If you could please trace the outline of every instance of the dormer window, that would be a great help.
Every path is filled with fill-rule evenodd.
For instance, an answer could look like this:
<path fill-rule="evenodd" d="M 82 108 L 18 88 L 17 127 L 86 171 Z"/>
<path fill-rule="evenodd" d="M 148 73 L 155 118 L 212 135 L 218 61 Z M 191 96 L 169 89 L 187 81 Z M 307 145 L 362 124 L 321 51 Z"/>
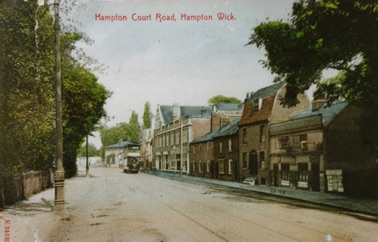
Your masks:
<path fill-rule="evenodd" d="M 255 112 L 259 111 L 261 108 L 262 103 L 262 99 L 260 98 L 256 99 L 253 101 L 253 107 Z"/>

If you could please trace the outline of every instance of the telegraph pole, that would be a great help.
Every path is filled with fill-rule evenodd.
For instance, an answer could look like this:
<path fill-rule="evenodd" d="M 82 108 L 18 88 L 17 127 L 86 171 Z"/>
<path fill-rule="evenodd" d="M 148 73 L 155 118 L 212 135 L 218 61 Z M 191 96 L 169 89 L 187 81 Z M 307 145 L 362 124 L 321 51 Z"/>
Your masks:
<path fill-rule="evenodd" d="M 56 116 L 56 166 L 57 166 L 54 179 L 55 183 L 55 199 L 54 203 L 56 212 L 64 212 L 65 205 L 64 192 L 64 178 L 63 155 L 63 138 L 62 115 L 62 103 L 61 80 L 61 64 L 60 35 L 61 31 L 60 27 L 59 8 L 60 0 L 54 0 L 54 7 L 55 21 L 54 25 L 55 35 L 55 84 Z"/>

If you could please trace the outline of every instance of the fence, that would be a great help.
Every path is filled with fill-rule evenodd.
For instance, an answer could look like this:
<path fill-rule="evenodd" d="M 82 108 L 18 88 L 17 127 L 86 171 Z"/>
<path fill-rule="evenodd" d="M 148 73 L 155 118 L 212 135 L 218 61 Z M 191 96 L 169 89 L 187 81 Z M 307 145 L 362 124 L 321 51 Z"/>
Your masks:
<path fill-rule="evenodd" d="M 53 171 L 31 171 L 26 173 L 18 174 L 6 174 L 0 175 L 0 207 L 8 206 L 14 204 L 19 201 L 27 199 L 34 194 L 38 193 L 48 188 L 52 187 L 53 183 Z"/>

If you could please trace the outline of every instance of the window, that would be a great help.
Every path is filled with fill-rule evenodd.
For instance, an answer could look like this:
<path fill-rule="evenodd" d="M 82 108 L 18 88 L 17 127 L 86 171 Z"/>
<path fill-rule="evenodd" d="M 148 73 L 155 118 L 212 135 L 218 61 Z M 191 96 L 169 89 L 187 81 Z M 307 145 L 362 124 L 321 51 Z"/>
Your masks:
<path fill-rule="evenodd" d="M 279 146 L 280 149 L 286 149 L 290 148 L 290 138 L 287 136 L 282 136 L 278 138 Z"/>
<path fill-rule="evenodd" d="M 260 167 L 261 169 L 265 169 L 265 152 L 264 151 L 260 151 Z"/>
<path fill-rule="evenodd" d="M 177 130 L 175 134 L 175 144 L 178 144 L 176 145 L 180 144 L 180 131 Z"/>
<path fill-rule="evenodd" d="M 259 142 L 261 143 L 265 141 L 265 137 L 264 132 L 265 126 L 264 125 L 260 125 L 259 129 L 260 127 L 259 138 Z"/>
<path fill-rule="evenodd" d="M 243 128 L 242 133 L 243 131 L 242 136 L 243 140 L 243 144 L 247 144 L 247 129 L 245 128 Z"/>
<path fill-rule="evenodd" d="M 221 160 L 218 162 L 219 166 L 219 174 L 224 174 L 225 169 L 224 168 L 224 160 Z"/>
<path fill-rule="evenodd" d="M 200 160 L 198 166 L 198 171 L 201 172 L 202 172 L 202 163 Z"/>
<path fill-rule="evenodd" d="M 289 180 L 289 164 L 281 164 L 281 179 L 284 180 Z"/>
<path fill-rule="evenodd" d="M 228 141 L 228 151 L 231 152 L 232 150 L 232 141 L 230 138 Z"/>
<path fill-rule="evenodd" d="M 192 171 L 195 172 L 196 170 L 196 164 L 193 160 L 192 162 Z"/>
<path fill-rule="evenodd" d="M 298 180 L 301 181 L 308 181 L 308 164 L 306 163 L 298 163 Z"/>
<path fill-rule="evenodd" d="M 303 150 L 307 150 L 307 134 L 301 134 L 303 135 L 298 135 L 293 137 L 293 146 L 297 148 L 299 148 Z"/>
<path fill-rule="evenodd" d="M 248 167 L 247 164 L 248 164 L 247 161 L 247 153 L 245 152 L 243 152 L 242 156 L 243 168 L 247 168 Z"/>
<path fill-rule="evenodd" d="M 206 171 L 209 172 L 210 172 L 210 161 L 207 161 L 207 167 Z"/>
<path fill-rule="evenodd" d="M 219 143 L 219 150 L 221 154 L 223 151 L 223 144 L 221 140 Z"/>
<path fill-rule="evenodd" d="M 230 159 L 228 162 L 228 174 L 232 174 L 233 172 L 233 160 Z"/>
<path fill-rule="evenodd" d="M 261 108 L 262 103 L 262 99 L 255 99 L 253 102 L 253 107 L 255 112 L 259 111 Z"/>

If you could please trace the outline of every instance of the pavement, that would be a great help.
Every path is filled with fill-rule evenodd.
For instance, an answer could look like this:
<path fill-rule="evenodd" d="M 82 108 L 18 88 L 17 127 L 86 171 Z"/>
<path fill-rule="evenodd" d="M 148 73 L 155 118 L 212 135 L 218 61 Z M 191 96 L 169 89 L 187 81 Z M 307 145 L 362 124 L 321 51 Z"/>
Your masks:
<path fill-rule="evenodd" d="M 355 198 L 340 194 L 327 193 L 310 191 L 281 187 L 276 187 L 264 185 L 252 185 L 236 182 L 225 181 L 199 177 L 195 177 L 185 174 L 161 171 L 151 171 L 147 174 L 150 174 L 172 179 L 183 181 L 193 181 L 207 184 L 216 185 L 239 189 L 248 191 L 252 191 L 262 193 L 288 198 L 331 207 L 352 212 L 356 212 L 378 217 L 378 199 Z"/>

